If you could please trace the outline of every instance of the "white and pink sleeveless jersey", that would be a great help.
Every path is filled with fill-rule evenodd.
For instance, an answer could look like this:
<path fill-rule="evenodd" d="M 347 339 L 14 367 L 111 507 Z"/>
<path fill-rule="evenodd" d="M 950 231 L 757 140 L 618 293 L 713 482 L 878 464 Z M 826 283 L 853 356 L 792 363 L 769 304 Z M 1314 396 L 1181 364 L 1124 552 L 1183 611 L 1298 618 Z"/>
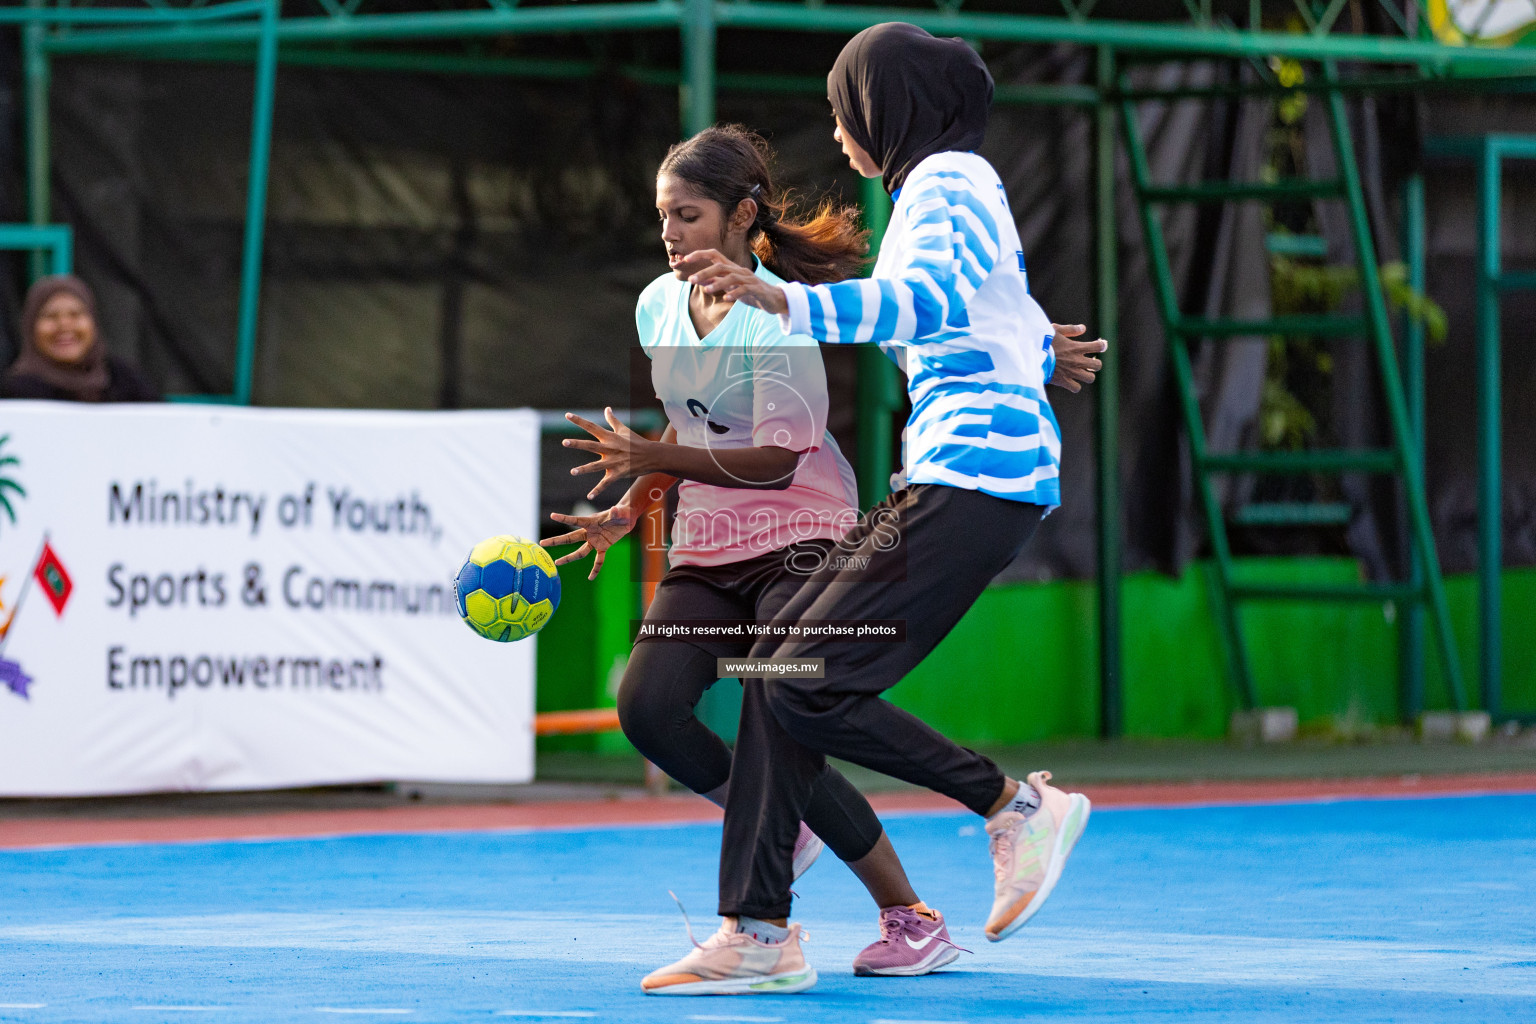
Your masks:
<path fill-rule="evenodd" d="M 706 338 L 699 339 L 688 312 L 689 285 L 669 273 L 653 281 L 640 296 L 635 317 L 642 347 L 652 361 L 652 383 L 681 444 L 715 450 L 775 446 L 802 453 L 788 488 L 778 490 L 724 487 L 682 480 L 669 551 L 670 565 L 721 565 L 750 558 L 808 539 L 840 539 L 858 518 L 857 488 L 853 470 L 826 428 L 828 398 L 825 371 L 817 343 L 805 335 L 785 335 L 775 317 L 739 302 Z M 756 275 L 777 285 L 783 282 L 758 261 Z"/>

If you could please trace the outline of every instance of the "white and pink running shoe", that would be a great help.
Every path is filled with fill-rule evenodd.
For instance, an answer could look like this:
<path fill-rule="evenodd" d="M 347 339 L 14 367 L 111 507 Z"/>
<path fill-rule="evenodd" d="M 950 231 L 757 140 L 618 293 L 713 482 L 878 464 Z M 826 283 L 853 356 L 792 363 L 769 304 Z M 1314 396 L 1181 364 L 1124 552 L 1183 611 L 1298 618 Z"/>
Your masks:
<path fill-rule="evenodd" d="M 1040 794 L 1041 806 L 1027 817 L 1015 811 L 1003 811 L 986 820 L 995 878 L 995 901 L 984 928 L 987 939 L 996 942 L 1013 933 L 1037 912 L 1054 889 L 1068 856 L 1086 827 L 1092 804 L 1083 794 L 1068 794 L 1047 784 L 1052 774 L 1043 771 L 1030 774 L 1025 781 Z"/>
<path fill-rule="evenodd" d="M 964 949 L 951 941 L 941 913 L 921 903 L 912 906 L 897 906 L 880 909 L 881 938 L 865 948 L 853 961 L 854 974 L 861 976 L 917 976 L 929 973 L 954 961 Z"/>
<path fill-rule="evenodd" d="M 817 973 L 806 962 L 800 947 L 801 929 L 798 924 L 790 924 L 788 939 L 779 943 L 764 943 L 738 930 L 735 918 L 725 918 L 717 932 L 682 959 L 647 975 L 641 982 L 645 994 L 681 995 L 789 994 L 809 989 L 817 981 Z"/>

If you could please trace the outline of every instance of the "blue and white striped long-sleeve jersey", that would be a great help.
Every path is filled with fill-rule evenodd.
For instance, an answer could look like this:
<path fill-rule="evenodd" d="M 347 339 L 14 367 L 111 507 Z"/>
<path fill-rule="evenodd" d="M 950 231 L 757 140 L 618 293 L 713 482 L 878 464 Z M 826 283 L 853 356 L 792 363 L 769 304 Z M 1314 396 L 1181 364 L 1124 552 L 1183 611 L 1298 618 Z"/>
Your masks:
<path fill-rule="evenodd" d="M 789 313 L 779 318 L 786 333 L 806 334 L 829 343 L 878 343 L 905 371 L 912 410 L 904 437 L 906 482 L 943 484 L 1052 508 L 1060 504 L 1058 426 L 1044 391 L 1054 367 L 1050 321 L 1028 292 L 1023 253 L 1001 181 L 988 161 L 972 153 L 942 152 L 920 161 L 900 190 L 872 277 L 816 286 L 785 284 Z"/>

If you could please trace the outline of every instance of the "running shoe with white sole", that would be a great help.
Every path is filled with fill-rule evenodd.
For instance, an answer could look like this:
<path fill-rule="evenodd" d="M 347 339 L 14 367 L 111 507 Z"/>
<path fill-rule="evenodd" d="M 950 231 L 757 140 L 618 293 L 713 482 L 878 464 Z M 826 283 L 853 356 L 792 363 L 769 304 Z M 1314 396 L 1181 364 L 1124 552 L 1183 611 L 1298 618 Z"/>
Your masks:
<path fill-rule="evenodd" d="M 825 847 L 824 842 L 812 832 L 806 824 L 802 821 L 793 851 L 792 872 L 792 881 L 797 880 L 811 867 Z"/>
<path fill-rule="evenodd" d="M 880 909 L 881 938 L 862 951 L 853 962 L 854 974 L 861 976 L 917 976 L 929 973 L 954 961 L 964 949 L 951 941 L 942 914 L 921 903 L 912 906 L 897 906 Z"/>
<path fill-rule="evenodd" d="M 1055 888 L 1067 859 L 1086 826 L 1092 805 L 1083 794 L 1069 794 L 1046 784 L 1052 774 L 1045 771 L 1031 773 L 1025 781 L 1040 794 L 1041 802 L 1036 812 L 1027 817 L 1017 812 L 1003 811 L 986 820 L 995 875 L 995 900 L 984 929 L 987 939 L 996 942 L 1013 933 L 1037 912 Z"/>
<path fill-rule="evenodd" d="M 646 976 L 640 985 L 646 994 L 677 995 L 789 994 L 809 989 L 817 981 L 817 973 L 806 962 L 800 947 L 801 929 L 798 924 L 789 925 L 789 937 L 781 943 L 764 943 L 738 930 L 735 918 L 724 918 L 719 931 L 683 958 Z"/>

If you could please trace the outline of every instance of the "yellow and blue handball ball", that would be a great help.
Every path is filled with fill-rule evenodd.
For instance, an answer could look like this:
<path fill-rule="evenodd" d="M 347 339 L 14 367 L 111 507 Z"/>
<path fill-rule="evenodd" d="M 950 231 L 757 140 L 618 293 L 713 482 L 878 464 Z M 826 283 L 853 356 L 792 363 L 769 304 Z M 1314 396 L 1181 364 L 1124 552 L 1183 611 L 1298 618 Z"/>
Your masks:
<path fill-rule="evenodd" d="M 500 642 L 512 642 L 531 636 L 546 624 L 559 605 L 561 588 L 557 569 L 551 556 L 535 542 L 511 535 L 499 535 L 487 539 L 474 546 L 455 580 L 456 608 L 467 625 L 481 636 Z"/>

